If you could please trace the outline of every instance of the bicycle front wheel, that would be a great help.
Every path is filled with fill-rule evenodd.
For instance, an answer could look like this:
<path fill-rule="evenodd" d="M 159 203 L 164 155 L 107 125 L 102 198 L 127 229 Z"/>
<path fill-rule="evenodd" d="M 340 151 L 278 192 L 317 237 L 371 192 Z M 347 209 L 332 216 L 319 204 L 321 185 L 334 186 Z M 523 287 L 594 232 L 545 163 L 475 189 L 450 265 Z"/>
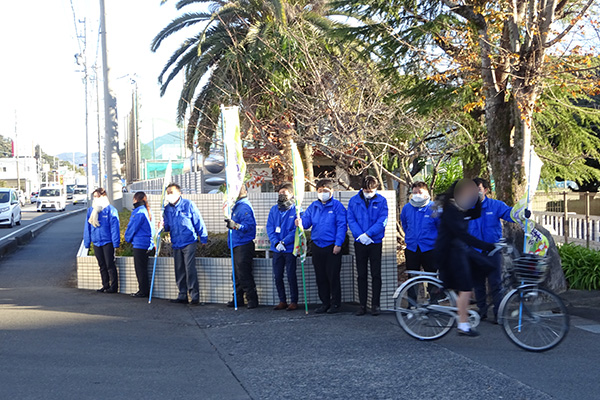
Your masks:
<path fill-rule="evenodd" d="M 426 278 L 419 278 L 411 282 L 403 289 L 395 300 L 395 312 L 397 320 L 399 324 L 407 334 L 420 340 L 433 340 L 441 337 L 448 333 L 454 324 L 455 318 L 452 312 L 444 309 L 444 307 L 455 307 L 456 303 L 452 292 L 445 290 L 438 281 Z"/>
<path fill-rule="evenodd" d="M 508 294 L 501 315 L 503 328 L 507 336 L 518 346 L 529 351 L 542 352 L 557 346 L 565 337 L 569 329 L 569 317 L 565 305 L 557 295 L 546 289 L 533 286 L 516 288 Z"/>

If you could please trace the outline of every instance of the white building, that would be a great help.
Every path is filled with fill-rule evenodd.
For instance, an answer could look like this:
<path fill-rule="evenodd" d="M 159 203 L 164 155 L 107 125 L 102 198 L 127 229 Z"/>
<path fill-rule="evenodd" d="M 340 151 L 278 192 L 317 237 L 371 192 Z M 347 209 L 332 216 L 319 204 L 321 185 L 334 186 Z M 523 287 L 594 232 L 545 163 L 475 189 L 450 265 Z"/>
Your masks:
<path fill-rule="evenodd" d="M 37 171 L 37 160 L 32 157 L 20 157 L 18 158 L 0 158 L 0 181 L 3 181 L 7 187 L 11 187 L 16 188 L 18 184 L 18 177 L 20 180 L 20 189 L 24 191 L 27 194 L 33 191 L 39 190 L 39 177 Z M 18 175 L 17 172 L 17 162 L 18 164 Z"/>

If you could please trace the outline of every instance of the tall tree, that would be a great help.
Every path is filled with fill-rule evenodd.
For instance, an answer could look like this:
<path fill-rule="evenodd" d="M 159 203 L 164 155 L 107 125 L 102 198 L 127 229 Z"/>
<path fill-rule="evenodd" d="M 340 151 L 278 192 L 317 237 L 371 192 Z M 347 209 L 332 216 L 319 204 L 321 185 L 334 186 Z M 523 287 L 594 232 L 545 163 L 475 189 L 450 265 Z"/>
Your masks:
<path fill-rule="evenodd" d="M 362 11 L 361 24 L 344 32 L 362 37 L 372 45 L 371 50 L 381 60 L 385 70 L 400 74 L 425 73 L 432 79 L 454 80 L 457 87 L 479 81 L 482 85 L 479 99 L 474 103 L 474 107 L 481 107 L 484 113 L 489 157 L 498 196 L 509 203 L 514 203 L 523 194 L 525 187 L 525 169 L 528 162 L 535 113 L 539 111 L 539 100 L 544 88 L 544 77 L 549 76 L 567 80 L 576 79 L 579 85 L 577 90 L 589 95 L 598 92 L 598 80 L 595 71 L 598 67 L 593 58 L 598 53 L 593 45 L 585 44 L 577 49 L 571 43 L 577 42 L 577 34 L 585 34 L 586 29 L 597 29 L 597 23 L 590 14 L 594 0 L 426 0 L 422 1 L 406 0 L 336 0 L 334 5 L 348 12 Z"/>

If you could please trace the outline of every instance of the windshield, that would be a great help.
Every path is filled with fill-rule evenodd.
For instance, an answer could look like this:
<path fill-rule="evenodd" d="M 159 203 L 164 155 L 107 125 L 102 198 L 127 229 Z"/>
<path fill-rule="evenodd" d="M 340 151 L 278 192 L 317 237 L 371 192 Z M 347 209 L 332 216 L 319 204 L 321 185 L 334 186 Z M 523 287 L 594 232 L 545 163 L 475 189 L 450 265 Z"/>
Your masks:
<path fill-rule="evenodd" d="M 78 188 L 74 189 L 74 194 L 86 194 L 86 189 L 76 189 Z"/>
<path fill-rule="evenodd" d="M 60 195 L 60 189 L 42 189 L 39 196 L 42 197 L 59 197 Z"/>
<path fill-rule="evenodd" d="M 10 200 L 10 193 L 8 192 L 0 192 L 0 203 L 8 203 Z"/>

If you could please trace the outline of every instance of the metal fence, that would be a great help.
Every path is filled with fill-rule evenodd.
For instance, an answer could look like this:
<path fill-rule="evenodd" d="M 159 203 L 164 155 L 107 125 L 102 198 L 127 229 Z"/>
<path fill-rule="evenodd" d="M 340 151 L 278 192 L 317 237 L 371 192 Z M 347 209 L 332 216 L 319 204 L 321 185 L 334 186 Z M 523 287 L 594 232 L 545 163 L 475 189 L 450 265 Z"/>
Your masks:
<path fill-rule="evenodd" d="M 202 172 L 186 172 L 188 173 L 177 175 L 172 175 L 170 183 L 177 183 L 181 188 L 182 193 L 187 194 L 194 194 L 201 193 L 202 181 Z M 162 190 L 164 178 L 156 178 L 132 183 L 128 185 L 128 191 L 130 192 L 143 191 L 149 194 L 160 194 Z"/>
<path fill-rule="evenodd" d="M 534 221 L 547 228 L 553 235 L 557 241 L 564 243 L 575 243 L 589 247 L 600 248 L 600 194 L 585 192 L 583 193 L 556 192 L 552 193 L 537 193 L 531 204 Z"/>

